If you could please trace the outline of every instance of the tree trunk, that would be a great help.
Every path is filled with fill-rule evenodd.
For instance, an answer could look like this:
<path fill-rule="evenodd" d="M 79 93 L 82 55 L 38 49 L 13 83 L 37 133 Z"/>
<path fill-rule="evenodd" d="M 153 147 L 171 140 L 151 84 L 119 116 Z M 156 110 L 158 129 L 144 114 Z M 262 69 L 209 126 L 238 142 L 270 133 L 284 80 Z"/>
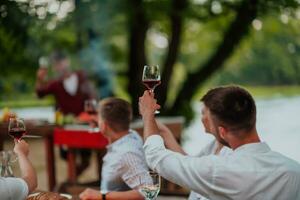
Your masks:
<path fill-rule="evenodd" d="M 132 99 L 133 113 L 136 116 L 138 116 L 138 101 L 137 103 L 139 97 L 142 93 L 143 86 L 141 81 L 142 75 L 142 71 L 143 67 L 146 63 L 145 48 L 145 43 L 146 35 L 148 28 L 148 22 L 144 14 L 143 4 L 143 0 L 132 0 L 128 1 L 131 5 L 130 9 L 129 30 L 129 53 L 128 68 L 129 68 L 127 77 L 129 81 L 128 86 L 128 92 Z"/>
<path fill-rule="evenodd" d="M 183 11 L 187 6 L 187 1 L 185 0 L 176 0 L 172 1 L 172 7 L 170 15 L 171 21 L 171 38 L 169 42 L 169 46 L 168 51 L 165 62 L 163 67 L 162 78 L 161 76 L 162 83 L 157 89 L 156 95 L 157 94 L 158 101 L 161 105 L 165 105 L 165 103 L 167 99 L 167 95 L 169 88 L 170 80 L 173 73 L 174 65 L 178 56 L 179 51 L 182 32 L 183 25 L 183 21 L 182 17 L 183 15 Z"/>
<path fill-rule="evenodd" d="M 241 41 L 249 32 L 249 28 L 252 22 L 255 18 L 257 14 L 258 4 L 258 0 L 252 0 L 250 1 L 243 1 L 237 11 L 237 14 L 234 21 L 231 24 L 227 30 L 224 35 L 224 39 L 217 49 L 216 51 L 204 65 L 199 67 L 200 70 L 196 72 L 188 74 L 187 78 L 179 92 L 175 102 L 169 112 L 173 114 L 178 114 L 184 110 L 188 106 L 190 109 L 190 100 L 192 99 L 194 92 L 198 88 L 214 73 L 221 68 L 226 60 L 232 55 L 234 51 L 237 46 Z M 192 85 L 193 89 L 190 89 Z"/>

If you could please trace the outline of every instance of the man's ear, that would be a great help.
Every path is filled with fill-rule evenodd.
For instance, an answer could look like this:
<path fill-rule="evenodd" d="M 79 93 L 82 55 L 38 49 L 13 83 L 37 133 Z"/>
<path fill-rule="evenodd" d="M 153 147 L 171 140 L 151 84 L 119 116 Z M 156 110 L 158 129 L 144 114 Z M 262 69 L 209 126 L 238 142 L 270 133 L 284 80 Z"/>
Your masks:
<path fill-rule="evenodd" d="M 226 141 L 227 135 L 228 133 L 226 128 L 222 126 L 218 126 L 218 128 L 219 134 L 222 139 Z"/>

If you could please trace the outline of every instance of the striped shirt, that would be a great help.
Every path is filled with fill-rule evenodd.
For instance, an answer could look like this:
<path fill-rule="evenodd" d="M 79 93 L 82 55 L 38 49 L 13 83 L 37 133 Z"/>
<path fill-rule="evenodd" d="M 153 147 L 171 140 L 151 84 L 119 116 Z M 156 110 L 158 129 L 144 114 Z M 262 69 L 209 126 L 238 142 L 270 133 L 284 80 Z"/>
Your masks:
<path fill-rule="evenodd" d="M 137 189 L 140 184 L 140 177 L 148 172 L 148 168 L 145 159 L 143 148 L 143 141 L 141 137 L 134 131 L 130 129 L 129 133 L 111 144 L 107 146 L 107 152 L 103 159 L 102 175 L 101 186 L 101 191 L 125 191 L 133 189 Z"/>

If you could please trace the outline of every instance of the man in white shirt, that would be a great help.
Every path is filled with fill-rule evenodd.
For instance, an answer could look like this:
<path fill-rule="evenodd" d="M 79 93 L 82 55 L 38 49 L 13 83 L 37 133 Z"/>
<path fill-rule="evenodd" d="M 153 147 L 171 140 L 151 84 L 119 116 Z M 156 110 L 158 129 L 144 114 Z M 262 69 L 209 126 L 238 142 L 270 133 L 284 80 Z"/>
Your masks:
<path fill-rule="evenodd" d="M 158 122 L 158 126 L 160 134 L 163 138 L 166 148 L 175 152 L 182 153 L 180 154 L 187 155 L 186 153 L 179 144 L 172 133 L 169 128 L 162 124 Z M 213 140 L 213 141 L 207 144 L 200 152 L 196 157 L 200 157 L 204 156 L 211 155 L 225 156 L 231 153 L 232 153 L 232 151 L 229 147 L 225 146 L 216 140 Z M 202 112 L 202 119 L 201 119 L 204 126 L 205 130 L 206 133 L 211 134 L 211 128 L 209 123 L 208 122 L 208 118 L 206 113 Z M 193 191 L 191 191 L 188 200 L 208 200 L 208 199 L 197 193 Z"/>
<path fill-rule="evenodd" d="M 21 172 L 22 176 L 21 178 L 7 177 L 0 177 L 0 199 L 3 200 L 25 200 L 28 195 L 31 192 L 37 187 L 37 180 L 36 173 L 29 159 L 28 160 L 29 149 L 28 144 L 23 140 L 19 141 L 15 141 L 14 153 L 15 152 L 17 154 Z"/>
<path fill-rule="evenodd" d="M 296 200 L 300 199 L 300 164 L 276 152 L 273 152 L 266 143 L 260 141 L 256 128 L 256 108 L 255 103 L 251 95 L 245 90 L 236 86 L 228 86 L 226 87 L 220 87 L 210 90 L 202 99 L 204 106 L 203 110 L 206 114 L 214 135 L 219 142 L 233 149 L 231 154 L 224 156 L 219 156 L 211 155 L 199 157 L 192 157 L 183 155 L 169 150 L 165 148 L 164 141 L 159 134 L 159 130 L 154 115 L 155 110 L 160 108 L 152 94 L 146 91 L 139 101 L 140 112 L 143 118 L 144 124 L 144 135 L 145 141 L 144 148 L 147 162 L 149 166 L 165 178 L 180 185 L 188 188 L 210 199 L 216 199 L 221 200 L 226 199 L 261 200 Z"/>
<path fill-rule="evenodd" d="M 99 118 L 98 122 L 100 130 L 108 139 L 110 144 L 107 147 L 107 152 L 103 159 L 101 187 L 101 193 L 99 190 L 87 189 L 79 195 L 82 200 L 92 199 L 103 200 L 142 200 L 145 198 L 138 192 L 138 187 L 142 184 L 140 180 L 146 180 L 144 178 L 148 176 L 148 167 L 145 158 L 143 148 L 143 139 L 134 131 L 129 129 L 130 122 L 132 117 L 132 112 L 130 104 L 122 99 L 114 98 L 109 98 L 102 100 L 99 104 Z"/>

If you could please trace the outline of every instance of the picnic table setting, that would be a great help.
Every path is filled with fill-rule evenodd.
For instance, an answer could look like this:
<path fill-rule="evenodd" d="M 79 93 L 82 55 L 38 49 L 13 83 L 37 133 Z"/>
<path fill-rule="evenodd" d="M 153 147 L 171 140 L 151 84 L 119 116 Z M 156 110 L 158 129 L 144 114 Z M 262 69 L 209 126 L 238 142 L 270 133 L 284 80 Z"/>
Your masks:
<path fill-rule="evenodd" d="M 66 185 L 76 185 L 78 176 L 76 169 L 76 149 L 86 149 L 95 150 L 100 153 L 100 157 L 98 157 L 98 164 L 101 169 L 102 159 L 108 141 L 101 133 L 95 120 L 95 114 L 97 114 L 95 100 L 85 102 L 92 108 L 87 108 L 77 117 L 69 116 L 65 116 L 61 113 L 57 112 L 54 113 L 54 123 L 43 119 L 25 119 L 21 118 L 15 113 L 6 109 L 5 109 L 1 118 L 0 127 L 0 145 L 3 148 L 4 141 L 13 139 L 18 140 L 43 140 L 45 151 L 45 160 L 47 169 L 46 174 L 48 181 L 48 186 L 49 192 L 44 190 L 39 190 L 38 188 L 27 197 L 28 200 L 40 199 L 79 199 L 78 193 L 79 190 L 72 194 L 65 193 L 66 191 Z M 61 146 L 68 147 L 67 156 L 67 179 L 65 183 L 61 184 L 57 184 L 56 175 L 56 169 L 55 165 L 56 161 L 54 149 Z M 175 121 L 161 119 L 178 135 L 175 135 L 180 142 L 180 133 L 182 121 L 182 118 L 175 118 Z M 141 122 L 136 121 L 130 126 L 142 134 L 143 127 Z M 174 186 L 164 183 L 165 187 L 171 191 Z M 3 171 L 2 177 L 14 176 L 13 172 L 5 175 Z M 7 169 L 11 170 L 10 165 Z M 14 154 L 11 150 L 9 153 Z M 13 162 L 9 162 L 10 164 L 14 164 Z M 100 176 L 101 172 L 99 172 L 99 180 Z M 63 191 L 64 193 L 58 192 Z"/>

